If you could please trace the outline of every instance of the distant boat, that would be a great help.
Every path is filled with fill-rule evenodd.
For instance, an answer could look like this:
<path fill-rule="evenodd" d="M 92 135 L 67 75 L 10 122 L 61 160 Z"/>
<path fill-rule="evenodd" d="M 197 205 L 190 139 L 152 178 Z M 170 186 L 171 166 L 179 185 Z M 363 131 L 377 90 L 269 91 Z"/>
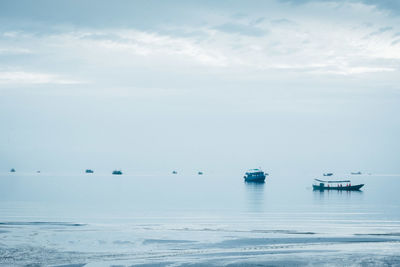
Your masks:
<path fill-rule="evenodd" d="M 329 181 L 319 180 L 319 179 L 315 179 L 316 184 L 313 184 L 313 190 L 318 190 L 322 191 L 327 190 L 332 190 L 351 191 L 359 191 L 364 185 L 365 184 L 352 185 L 350 180 Z"/>
<path fill-rule="evenodd" d="M 9 171 L 13 173 L 17 171 L 13 168 Z"/>
<path fill-rule="evenodd" d="M 332 173 L 324 173 L 323 176 L 332 176 L 334 174 Z"/>
<path fill-rule="evenodd" d="M 249 169 L 245 174 L 244 178 L 246 182 L 264 182 L 266 177 L 267 175 L 268 177 L 268 173 L 263 172 L 261 169 Z"/>
<path fill-rule="evenodd" d="M 86 169 L 85 172 L 86 173 L 94 173 L 94 171 L 90 169 Z"/>
<path fill-rule="evenodd" d="M 172 174 L 177 174 L 177 171 L 173 171 Z"/>
<path fill-rule="evenodd" d="M 363 174 L 359 171 L 357 172 L 351 172 L 351 175 L 359 175 Z"/>
<path fill-rule="evenodd" d="M 36 173 L 40 173 L 42 171 L 39 170 L 37 171 L 36 172 Z"/>
<path fill-rule="evenodd" d="M 198 174 L 199 175 L 203 175 L 203 172 L 199 171 Z"/>
<path fill-rule="evenodd" d="M 111 173 L 114 175 L 122 175 L 122 171 L 120 170 L 115 170 Z"/>

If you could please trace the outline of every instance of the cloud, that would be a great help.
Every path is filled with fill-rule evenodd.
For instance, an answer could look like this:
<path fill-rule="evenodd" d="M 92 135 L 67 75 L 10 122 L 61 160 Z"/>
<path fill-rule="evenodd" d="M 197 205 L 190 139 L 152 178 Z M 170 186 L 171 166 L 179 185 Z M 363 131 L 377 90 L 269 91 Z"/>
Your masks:
<path fill-rule="evenodd" d="M 398 39 L 396 40 L 391 43 L 392 45 L 396 45 L 400 43 L 400 39 Z"/>
<path fill-rule="evenodd" d="M 373 6 L 374 8 L 387 11 L 391 13 L 391 14 L 398 15 L 400 14 L 400 2 L 395 0 L 349 0 L 345 1 L 333 0 L 279 0 L 280 2 L 289 3 L 295 5 L 300 5 L 310 3 L 327 3 L 334 2 L 341 3 L 345 2 L 352 3 L 361 3 L 365 5 Z"/>
<path fill-rule="evenodd" d="M 30 54 L 33 52 L 30 49 L 14 47 L 0 47 L 0 55 L 11 55 L 26 54 Z"/>
<path fill-rule="evenodd" d="M 267 34 L 267 31 L 263 29 L 254 26 L 244 25 L 246 24 L 230 23 L 226 23 L 221 25 L 214 27 L 216 30 L 231 34 L 237 34 L 257 37 L 258 36 L 262 36 Z"/>
<path fill-rule="evenodd" d="M 248 16 L 247 15 L 247 14 L 240 12 L 238 12 L 234 14 L 231 16 L 233 19 L 242 19 Z"/>
<path fill-rule="evenodd" d="M 302 75 L 356 75 L 364 73 L 392 72 L 398 69 L 400 57 L 399 47 L 393 45 L 393 39 L 389 36 L 383 36 L 377 40 L 372 39 L 368 40 L 362 38 L 369 27 L 353 28 L 345 28 L 339 25 L 322 22 L 318 25 L 300 22 L 294 27 L 288 27 L 279 23 L 272 27 L 266 35 L 254 35 L 239 34 L 235 31 L 227 31 L 220 35 L 213 25 L 193 28 L 186 26 L 187 31 L 201 31 L 201 38 L 195 35 L 179 36 L 171 34 L 169 30 L 156 32 L 142 31 L 135 29 L 88 29 L 40 36 L 23 33 L 14 36 L 12 41 L 16 43 L 31 44 L 30 51 L 36 51 L 26 68 L 38 70 L 34 72 L 0 72 L 0 83 L 39 84 L 70 84 L 83 83 L 79 80 L 94 80 L 98 83 L 108 80 L 110 84 L 115 83 L 119 86 L 135 85 L 138 75 L 150 76 L 193 75 L 214 72 L 236 79 L 236 72 L 242 70 L 269 73 L 280 72 L 296 73 Z M 35 64 L 37 58 L 56 68 L 47 69 Z M 78 71 L 76 66 L 90 71 L 85 73 Z M 389 31 L 389 27 L 379 27 L 381 32 Z M 26 69 L 23 65 L 17 65 L 13 68 Z M 68 79 L 64 77 L 81 77 L 78 79 Z M 28 64 L 26 60 L 21 60 L 22 64 Z M 163 74 L 156 74 L 163 69 Z M 388 59 L 387 61 L 376 59 Z"/>
<path fill-rule="evenodd" d="M 260 74 L 259 79 L 266 81 L 270 78 L 286 80 L 286 75 L 296 75 L 302 79 L 309 79 L 310 75 L 358 75 L 364 73 L 390 73 L 399 70 L 400 48 L 392 34 L 399 31 L 395 19 L 362 4 L 335 4 L 322 2 L 315 4 L 291 6 L 283 4 L 280 12 L 261 9 L 257 12 L 244 11 L 243 16 L 232 16 L 235 12 L 204 14 L 204 24 L 161 24 L 155 29 L 142 29 L 131 27 L 94 28 L 90 27 L 57 28 L 48 32 L 23 31 L 18 29 L 8 29 L 3 37 L 0 52 L 6 55 L 0 63 L 0 70 L 25 70 L 13 72 L 1 72 L 0 83 L 65 84 L 88 80 L 100 86 L 108 85 L 118 87 L 147 87 L 149 82 L 154 87 L 165 87 L 161 82 L 176 84 L 182 81 L 216 79 L 233 81 L 239 79 L 252 79 L 254 73 Z M 375 32 L 364 22 L 373 20 Z M 372 32 L 377 38 L 362 39 Z M 17 53 L 30 53 L 29 56 L 16 56 Z M 328 10 L 329 6 L 336 7 Z"/>
<path fill-rule="evenodd" d="M 372 5 L 380 9 L 387 10 L 396 15 L 400 14 L 400 3 L 399 1 L 387 0 L 360 0 L 364 3 L 368 5 Z"/>
<path fill-rule="evenodd" d="M 258 18 L 257 18 L 253 20 L 252 20 L 250 24 L 252 25 L 256 25 L 260 24 L 266 20 L 266 18 L 264 17 L 260 17 Z"/>
<path fill-rule="evenodd" d="M 396 71 L 396 69 L 395 68 L 383 67 L 371 67 L 355 66 L 353 67 L 346 67 L 330 68 L 314 70 L 313 69 L 312 73 L 319 74 L 328 74 L 345 75 L 364 74 L 369 73 L 390 72 Z"/>
<path fill-rule="evenodd" d="M 388 31 L 394 30 L 393 29 L 393 27 L 382 27 L 380 28 L 376 31 L 369 34 L 369 36 L 372 36 L 379 35 Z"/>
<path fill-rule="evenodd" d="M 292 25 L 296 24 L 296 23 L 288 19 L 284 18 L 280 19 L 277 19 L 271 20 L 271 23 L 277 25 Z"/>
<path fill-rule="evenodd" d="M 80 33 L 76 33 L 72 36 L 78 43 L 87 41 L 89 46 L 127 53 L 142 56 L 157 56 L 161 57 L 176 56 L 181 56 L 187 59 L 191 59 L 201 64 L 216 66 L 222 66 L 226 65 L 224 56 L 216 50 L 208 49 L 198 44 L 196 40 L 189 38 L 176 37 L 157 33 L 127 29 L 125 30 L 110 30 L 101 32 L 85 33 L 82 38 Z"/>
<path fill-rule="evenodd" d="M 0 73 L 0 84 L 57 84 L 77 84 L 83 82 L 63 78 L 57 75 L 43 73 L 27 72 L 21 71 L 4 71 Z"/>

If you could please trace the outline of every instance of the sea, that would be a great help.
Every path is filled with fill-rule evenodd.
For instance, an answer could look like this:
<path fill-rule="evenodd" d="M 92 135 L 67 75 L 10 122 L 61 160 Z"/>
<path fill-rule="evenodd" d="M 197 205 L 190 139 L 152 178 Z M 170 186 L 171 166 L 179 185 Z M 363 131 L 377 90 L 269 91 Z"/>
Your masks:
<path fill-rule="evenodd" d="M 0 177 L 0 266 L 57 266 L 61 267 L 96 266 L 400 266 L 400 175 L 371 173 L 358 175 L 336 174 L 329 179 L 350 178 L 353 184 L 366 184 L 359 192 L 312 191 L 313 178 L 322 178 L 319 173 L 270 173 L 264 183 L 246 183 L 243 179 L 244 172 L 222 173 L 204 171 L 204 175 L 198 175 L 197 171 L 160 172 L 124 172 L 123 176 L 109 173 L 48 173 L 20 172 L 2 173 Z"/>

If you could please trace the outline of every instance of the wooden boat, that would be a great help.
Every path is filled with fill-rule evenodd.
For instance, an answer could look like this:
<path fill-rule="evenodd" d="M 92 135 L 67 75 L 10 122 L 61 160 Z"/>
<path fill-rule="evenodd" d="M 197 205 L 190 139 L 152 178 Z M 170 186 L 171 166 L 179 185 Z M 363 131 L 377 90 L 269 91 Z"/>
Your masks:
<path fill-rule="evenodd" d="M 313 190 L 321 190 L 319 191 L 328 190 L 333 190 L 352 191 L 359 191 L 364 185 L 365 184 L 351 185 L 351 180 L 333 181 L 327 181 L 316 179 L 314 180 L 318 183 L 314 184 L 313 185 Z M 342 184 L 345 183 L 347 184 Z"/>

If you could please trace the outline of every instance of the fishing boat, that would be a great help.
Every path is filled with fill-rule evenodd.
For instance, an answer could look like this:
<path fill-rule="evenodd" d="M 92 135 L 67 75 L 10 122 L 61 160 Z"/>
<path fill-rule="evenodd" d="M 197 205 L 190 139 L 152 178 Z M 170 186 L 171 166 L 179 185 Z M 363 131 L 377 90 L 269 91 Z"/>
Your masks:
<path fill-rule="evenodd" d="M 9 171 L 13 173 L 14 172 L 15 172 L 17 171 L 13 168 Z"/>
<path fill-rule="evenodd" d="M 260 169 L 250 169 L 245 173 L 244 180 L 247 182 L 264 182 L 266 177 L 269 174 L 264 172 Z"/>
<path fill-rule="evenodd" d="M 94 171 L 90 169 L 86 169 L 85 172 L 86 173 L 90 174 L 93 173 L 94 173 Z"/>
<path fill-rule="evenodd" d="M 335 190 L 354 191 L 359 191 L 364 185 L 365 184 L 352 185 L 350 180 L 329 181 L 319 180 L 319 179 L 315 179 L 315 183 L 313 185 L 313 190 L 321 190 L 319 191 L 328 190 Z"/>
<path fill-rule="evenodd" d="M 203 175 L 203 172 L 199 171 L 198 174 L 199 175 Z"/>
<path fill-rule="evenodd" d="M 172 174 L 177 174 L 177 171 L 173 171 Z"/>
<path fill-rule="evenodd" d="M 363 174 L 359 171 L 357 172 L 351 172 L 351 175 L 359 175 Z"/>
<path fill-rule="evenodd" d="M 332 176 L 334 174 L 332 173 L 324 173 L 323 176 Z"/>
<path fill-rule="evenodd" d="M 120 170 L 115 170 L 111 173 L 114 175 L 122 175 L 122 171 Z"/>

